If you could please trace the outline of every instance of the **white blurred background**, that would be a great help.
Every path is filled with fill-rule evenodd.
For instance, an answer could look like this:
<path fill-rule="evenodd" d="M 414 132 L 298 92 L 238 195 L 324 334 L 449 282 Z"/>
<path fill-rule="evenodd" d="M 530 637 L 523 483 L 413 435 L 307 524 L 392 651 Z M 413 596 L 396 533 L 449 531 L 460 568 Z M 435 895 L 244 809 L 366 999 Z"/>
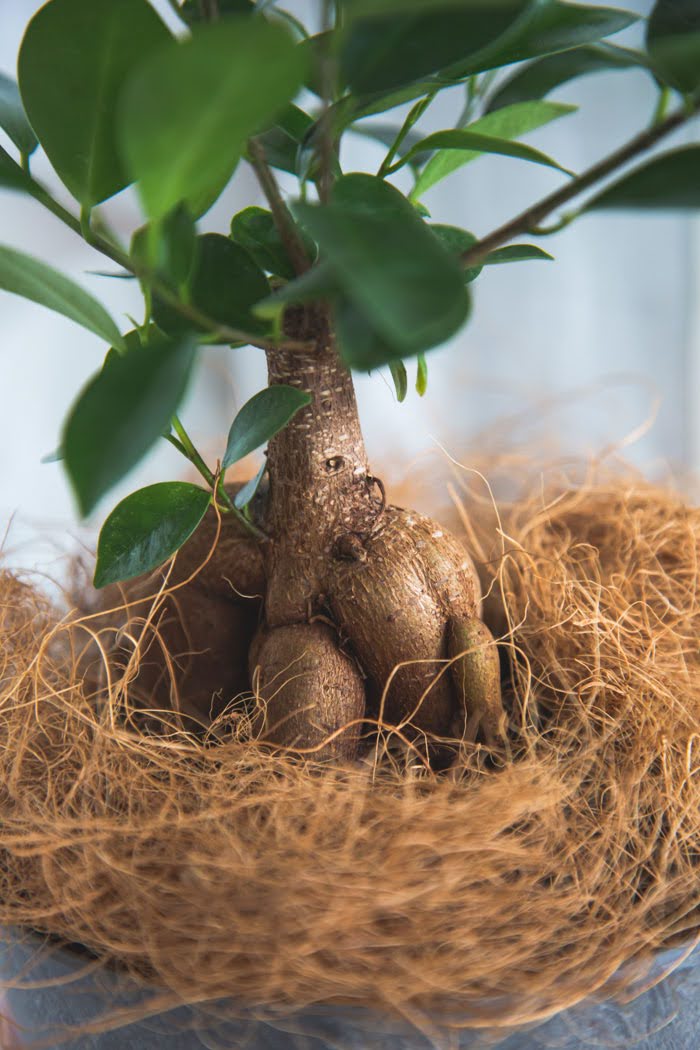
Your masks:
<path fill-rule="evenodd" d="M 441 445 L 464 461 L 484 430 L 505 418 L 503 431 L 517 441 L 546 436 L 565 454 L 590 454 L 644 430 L 624 454 L 651 475 L 700 467 L 700 221 L 687 213 L 646 214 L 606 213 L 586 218 L 541 243 L 557 260 L 488 268 L 475 286 L 475 310 L 470 324 L 450 344 L 430 354 L 429 394 L 421 401 L 410 387 L 406 403 L 397 405 L 391 381 L 382 374 L 358 378 L 360 408 L 371 457 L 377 468 L 398 476 L 417 455 Z M 104 348 L 88 332 L 42 308 L 0 291 L 0 479 L 0 527 L 12 522 L 6 548 L 26 566 L 42 560 L 40 532 L 77 531 L 74 503 L 59 463 L 41 464 L 41 458 L 57 446 L 63 417 L 82 384 L 99 367 Z M 657 92 L 646 73 L 628 72 L 588 76 L 563 86 L 549 98 L 580 104 L 580 111 L 530 136 L 526 140 L 578 172 L 640 130 L 651 118 Z M 445 180 L 424 197 L 434 220 L 460 225 L 481 236 L 557 186 L 562 178 L 553 171 L 506 158 L 482 158 Z M 105 279 L 85 272 L 105 267 L 105 261 L 32 200 L 0 190 L 0 241 L 40 256 L 79 281 L 101 299 L 126 331 L 128 313 L 141 318 L 142 308 L 135 282 Z M 231 419 L 242 403 L 264 384 L 264 360 L 260 350 L 203 350 L 198 372 L 182 414 L 194 438 L 213 460 L 220 454 Z M 93 525 L 127 492 L 143 484 L 182 476 L 184 462 L 164 443 L 96 510 Z M 0 0 L 0 69 L 13 76 L 22 31 L 42 0 Z M 263 203 L 250 173 L 243 165 L 225 194 L 199 226 L 227 233 L 232 213 L 251 203 Z M 127 190 L 105 206 L 106 218 L 125 240 L 142 221 L 133 192 Z M 364 138 L 351 135 L 342 158 L 344 170 L 376 170 L 385 151 Z M 462 93 L 445 92 L 428 111 L 426 131 L 451 126 L 461 108 Z M 67 206 L 71 203 L 41 153 L 33 157 L 33 170 Z M 311 23 L 316 4 L 294 0 L 285 6 Z M 647 15 L 654 0 L 621 0 L 616 5 Z M 640 43 L 641 27 L 633 27 L 613 40 L 632 47 Z M 693 137 L 687 128 L 664 142 L 664 149 Z M 152 1 L 167 22 L 176 24 L 165 0 Z M 399 125 L 404 111 L 393 111 L 388 117 Z"/>

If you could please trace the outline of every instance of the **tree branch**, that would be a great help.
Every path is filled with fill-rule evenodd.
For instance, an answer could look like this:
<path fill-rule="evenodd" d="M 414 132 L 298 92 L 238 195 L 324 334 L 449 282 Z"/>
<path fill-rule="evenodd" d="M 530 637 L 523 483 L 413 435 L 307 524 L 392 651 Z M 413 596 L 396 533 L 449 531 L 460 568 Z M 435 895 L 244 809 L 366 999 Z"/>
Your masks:
<path fill-rule="evenodd" d="M 700 97 L 695 96 L 690 103 L 639 135 L 557 191 L 552 193 L 473 245 L 459 256 L 463 267 L 479 265 L 490 252 L 510 242 L 513 238 L 538 226 L 547 215 L 592 186 L 638 155 L 645 152 L 667 135 L 681 126 L 700 110 Z"/>
<path fill-rule="evenodd" d="M 276 180 L 267 162 L 262 144 L 257 139 L 250 139 L 248 146 L 250 161 L 255 171 L 259 183 L 268 202 L 276 226 L 293 267 L 298 276 L 304 273 L 311 267 L 303 240 L 288 208 L 282 197 Z"/>

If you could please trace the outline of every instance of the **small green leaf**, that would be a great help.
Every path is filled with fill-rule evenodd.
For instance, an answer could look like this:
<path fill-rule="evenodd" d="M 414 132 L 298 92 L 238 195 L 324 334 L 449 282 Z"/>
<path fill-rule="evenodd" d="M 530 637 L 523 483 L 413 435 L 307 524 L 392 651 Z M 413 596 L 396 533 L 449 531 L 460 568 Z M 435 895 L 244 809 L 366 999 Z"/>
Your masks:
<path fill-rule="evenodd" d="M 186 204 L 180 204 L 160 220 L 151 223 L 137 229 L 132 237 L 130 252 L 132 259 L 153 272 L 171 288 L 177 290 L 186 283 L 194 266 L 197 248 L 196 226 Z M 144 280 L 144 284 L 148 285 L 148 281 Z"/>
<path fill-rule="evenodd" d="M 170 32 L 146 0 L 51 0 L 33 17 L 24 36 L 18 60 L 20 89 L 29 120 L 57 173 L 73 195 L 88 209 L 128 186 L 130 179 L 117 146 L 115 123 L 118 96 L 128 75 L 155 50 L 172 40 Z"/>
<path fill-rule="evenodd" d="M 71 280 L 39 260 L 6 246 L 0 246 L 0 289 L 16 294 L 44 306 L 69 318 L 113 345 L 123 346 L 122 337 L 114 322 L 102 305 L 89 294 Z"/>
<path fill-rule="evenodd" d="M 655 73 L 667 84 L 683 93 L 690 93 L 700 87 L 700 5 L 697 0 L 657 0 L 647 24 L 646 44 Z"/>
<path fill-rule="evenodd" d="M 231 235 L 234 241 L 242 246 L 262 269 L 274 275 L 290 280 L 294 279 L 296 272 L 290 261 L 270 211 L 252 205 L 235 215 L 231 224 Z M 304 237 L 307 254 L 310 259 L 315 258 L 315 245 L 308 238 Z"/>
<path fill-rule="evenodd" d="M 298 204 L 295 209 L 329 262 L 343 294 L 391 349 L 393 357 L 409 356 L 443 342 L 463 324 L 469 313 L 470 304 L 460 266 L 447 252 L 399 191 L 381 179 L 371 175 L 351 174 L 336 180 L 330 203 L 324 206 Z"/>
<path fill-rule="evenodd" d="M 406 369 L 402 361 L 389 361 L 389 366 L 393 381 L 398 402 L 401 403 L 405 400 L 408 388 L 408 379 Z"/>
<path fill-rule="evenodd" d="M 470 133 L 510 140 L 515 139 L 574 111 L 577 107 L 541 101 L 517 103 L 486 115 L 466 127 L 461 134 Z M 411 193 L 411 199 L 416 200 L 440 180 L 483 154 L 479 151 L 461 147 L 457 149 L 442 149 L 428 160 L 419 176 Z"/>
<path fill-rule="evenodd" d="M 310 403 L 311 399 L 310 395 L 293 387 L 280 384 L 268 387 L 251 398 L 241 409 L 234 420 L 229 432 L 226 450 L 222 462 L 222 469 L 225 469 L 260 447 L 282 430 L 298 411 Z"/>
<path fill-rule="evenodd" d="M 428 372 L 427 363 L 424 354 L 419 354 L 417 358 L 417 372 L 415 388 L 419 396 L 423 397 L 427 391 L 428 381 Z"/>
<path fill-rule="evenodd" d="M 536 260 L 554 261 L 554 257 L 550 254 L 537 246 L 526 244 L 515 244 L 495 250 L 488 254 L 484 260 L 484 265 L 491 265 L 514 262 Z"/>
<path fill-rule="evenodd" d="M 286 171 L 295 175 L 299 173 L 299 161 L 302 144 L 315 125 L 314 119 L 296 106 L 290 103 L 275 119 L 273 125 L 259 135 L 258 139 L 264 150 L 266 161 L 271 167 Z"/>
<path fill-rule="evenodd" d="M 289 34 L 278 25 L 263 20 L 231 17 L 215 25 L 201 26 L 191 38 L 162 50 L 141 66 L 126 86 L 121 108 L 121 142 L 132 175 L 139 180 L 138 190 L 147 213 L 152 219 L 164 215 L 183 200 L 193 206 L 201 197 L 223 189 L 242 155 L 248 136 L 261 130 L 281 112 L 300 86 L 304 75 L 304 60 Z"/>
<path fill-rule="evenodd" d="M 166 429 L 184 395 L 193 365 L 196 347 L 192 338 L 186 337 L 176 341 L 162 339 L 145 347 L 135 347 L 131 340 L 129 349 L 123 355 L 109 355 L 102 370 L 91 379 L 74 404 L 66 421 L 62 440 L 67 470 L 82 514 L 87 515 L 107 491 L 136 465 Z"/>
<path fill-rule="evenodd" d="M 425 138 L 415 147 L 410 150 L 392 170 L 396 169 L 411 161 L 417 155 L 435 150 L 462 151 L 469 155 L 465 159 L 471 160 L 486 154 L 496 154 L 535 163 L 556 169 L 570 176 L 575 174 L 541 152 L 529 146 L 508 140 L 474 132 L 469 129 L 450 129 L 431 134 Z M 416 196 L 415 189 L 412 195 Z"/>
<path fill-rule="evenodd" d="M 661 154 L 621 178 L 584 205 L 583 211 L 620 208 L 680 210 L 700 207 L 700 145 L 691 145 Z"/>
<path fill-rule="evenodd" d="M 223 235 L 211 233 L 197 238 L 195 260 L 188 285 L 188 301 L 202 313 L 220 325 L 252 334 L 264 334 L 268 329 L 252 311 L 252 307 L 269 296 L 270 289 L 268 281 L 258 265 L 244 248 Z M 155 294 L 153 304 L 153 319 L 164 331 L 175 333 L 191 330 L 195 325 Z"/>
<path fill-rule="evenodd" d="M 490 113 L 507 106 L 527 101 L 541 99 L 561 85 L 573 79 L 590 73 L 648 67 L 648 58 L 642 53 L 607 43 L 587 45 L 536 59 L 518 70 L 502 82 L 490 99 L 487 108 Z"/>
<path fill-rule="evenodd" d="M 252 501 L 256 494 L 267 469 L 267 462 L 264 460 L 255 476 L 247 482 L 239 489 L 234 498 L 234 504 L 237 509 L 243 511 Z"/>
<path fill-rule="evenodd" d="M 27 119 L 16 82 L 0 72 L 0 126 L 7 134 L 21 154 L 31 155 L 38 146 L 38 141 Z"/>
<path fill-rule="evenodd" d="M 183 482 L 166 482 L 152 485 L 134 492 L 119 503 L 103 524 L 99 537 L 94 584 L 97 588 L 136 577 L 151 571 L 161 565 L 185 543 L 203 519 L 211 500 L 211 494 L 198 486 Z"/>
<path fill-rule="evenodd" d="M 471 232 L 446 224 L 432 224 L 428 227 L 438 238 L 447 251 L 457 259 L 477 242 L 476 236 Z M 477 278 L 482 271 L 483 265 L 463 269 L 463 278 L 465 283 L 469 283 Z"/>

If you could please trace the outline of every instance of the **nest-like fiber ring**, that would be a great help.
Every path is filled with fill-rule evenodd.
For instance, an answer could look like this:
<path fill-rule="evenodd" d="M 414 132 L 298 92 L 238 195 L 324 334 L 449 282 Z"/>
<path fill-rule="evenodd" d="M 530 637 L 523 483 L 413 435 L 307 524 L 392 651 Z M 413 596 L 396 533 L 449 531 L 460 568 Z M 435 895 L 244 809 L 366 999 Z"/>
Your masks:
<path fill-rule="evenodd" d="M 127 717 L 124 683 L 112 678 L 98 697 L 81 682 L 82 646 L 110 641 L 91 637 L 100 620 L 59 616 L 35 587 L 7 571 L 0 579 L 2 685 L 0 700 L 0 924 L 24 924 L 81 942 L 188 1002 L 232 995 L 248 1005 L 281 1009 L 312 1003 L 354 1003 L 411 1018 L 446 1018 L 452 1023 L 514 1025 L 534 1020 L 603 989 L 622 964 L 693 936 L 700 923 L 700 512 L 673 491 L 626 476 L 569 479 L 559 476 L 529 497 L 501 505 L 499 515 L 466 484 L 461 494 L 462 530 L 484 576 L 487 614 L 509 665 L 510 751 L 488 758 L 479 747 L 463 746 L 453 769 L 433 774 L 386 742 L 353 768 L 326 768 L 274 754 L 234 731 L 223 745 L 196 738 L 163 713 L 160 729 L 138 732 Z"/>

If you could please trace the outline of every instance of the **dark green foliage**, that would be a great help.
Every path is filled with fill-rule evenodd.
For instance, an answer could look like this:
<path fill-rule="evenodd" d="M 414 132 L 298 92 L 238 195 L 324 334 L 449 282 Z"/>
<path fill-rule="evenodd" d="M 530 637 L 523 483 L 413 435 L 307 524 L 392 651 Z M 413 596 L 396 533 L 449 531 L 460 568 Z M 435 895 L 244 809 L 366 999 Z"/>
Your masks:
<path fill-rule="evenodd" d="M 234 241 L 241 245 L 262 269 L 272 274 L 289 280 L 293 279 L 296 275 L 270 211 L 256 206 L 251 206 L 238 213 L 233 219 L 231 225 L 231 235 Z M 309 259 L 315 258 L 315 246 L 310 239 L 304 238 Z"/>
<path fill-rule="evenodd" d="M 664 82 L 684 93 L 694 92 L 700 85 L 700 5 L 697 0 L 658 0 L 648 20 L 646 42 L 654 71 Z"/>
<path fill-rule="evenodd" d="M 584 211 L 621 208 L 678 210 L 700 208 L 700 145 L 693 145 L 660 154 L 647 163 L 637 168 L 604 190 L 585 205 Z"/>
<path fill-rule="evenodd" d="M 135 466 L 169 426 L 171 419 L 184 395 L 194 361 L 195 343 L 187 336 L 177 340 L 163 339 L 142 347 L 133 338 L 126 353 L 110 355 L 105 367 L 90 380 L 69 413 L 62 439 L 66 467 L 82 515 L 87 515 L 110 488 Z"/>
<path fill-rule="evenodd" d="M 183 482 L 167 482 L 152 485 L 134 492 L 119 503 L 106 520 L 100 533 L 94 582 L 95 587 L 100 588 L 112 583 L 127 580 L 151 571 L 159 566 L 185 543 L 201 521 L 211 501 L 211 494 L 202 488 Z"/>
<path fill-rule="evenodd" d="M 27 118 L 16 82 L 0 72 L 0 126 L 6 133 L 20 152 L 27 155 L 32 154 L 39 144 Z"/>
<path fill-rule="evenodd" d="M 258 393 L 243 406 L 234 420 L 229 432 L 226 450 L 222 462 L 222 468 L 225 469 L 242 459 L 270 440 L 273 436 L 283 429 L 299 410 L 310 403 L 311 399 L 309 395 L 291 386 L 279 384 L 267 388 Z"/>
<path fill-rule="evenodd" d="M 197 238 L 194 261 L 186 289 L 188 303 L 217 325 L 259 336 L 267 331 L 268 326 L 252 313 L 252 307 L 269 295 L 270 288 L 264 273 L 246 250 L 229 238 L 219 234 L 206 234 Z M 212 332 L 212 327 L 197 323 L 180 313 L 156 294 L 153 304 L 153 318 L 164 331 L 175 333 L 194 329 Z M 222 341 L 230 342 L 225 336 Z"/>
<path fill-rule="evenodd" d="M 353 173 L 337 180 L 328 206 L 297 205 L 297 212 L 328 260 L 347 305 L 337 314 L 342 354 L 353 367 L 369 369 L 400 357 L 417 353 L 443 342 L 459 328 L 469 313 L 469 301 L 459 263 L 449 255 L 399 191 L 377 177 Z M 375 339 L 361 342 L 358 326 L 367 325 L 375 334 Z"/>
<path fill-rule="evenodd" d="M 88 209 L 123 189 L 132 179 L 125 167 L 116 139 L 116 113 L 119 96 L 130 73 L 150 54 L 170 41 L 171 35 L 147 0 L 51 0 L 32 18 L 23 40 L 18 65 L 22 98 L 32 126 L 58 174 L 71 192 Z"/>

